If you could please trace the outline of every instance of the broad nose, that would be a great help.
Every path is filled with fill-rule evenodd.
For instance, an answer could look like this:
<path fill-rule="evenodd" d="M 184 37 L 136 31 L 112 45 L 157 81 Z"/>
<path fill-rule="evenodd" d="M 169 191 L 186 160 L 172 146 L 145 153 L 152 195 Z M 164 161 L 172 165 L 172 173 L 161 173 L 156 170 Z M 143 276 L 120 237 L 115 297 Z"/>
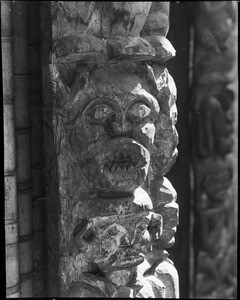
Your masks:
<path fill-rule="evenodd" d="M 127 135 L 127 136 L 131 135 L 132 130 L 132 126 L 130 122 L 126 120 L 125 115 L 126 114 L 120 114 L 116 116 L 116 118 L 112 124 L 112 133 L 115 135 Z"/>

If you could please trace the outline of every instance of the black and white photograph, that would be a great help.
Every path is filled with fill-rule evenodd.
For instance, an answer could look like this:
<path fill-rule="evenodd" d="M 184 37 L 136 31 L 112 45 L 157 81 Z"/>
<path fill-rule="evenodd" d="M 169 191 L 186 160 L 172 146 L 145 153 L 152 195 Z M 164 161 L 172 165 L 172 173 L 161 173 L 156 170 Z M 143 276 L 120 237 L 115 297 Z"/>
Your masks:
<path fill-rule="evenodd" d="M 238 206 L 238 13 L 239 1 L 155 1 L 151 2 L 51 1 L 1 1 L 1 48 L 3 121 L 5 256 L 5 298 L 128 298 L 237 299 Z"/>

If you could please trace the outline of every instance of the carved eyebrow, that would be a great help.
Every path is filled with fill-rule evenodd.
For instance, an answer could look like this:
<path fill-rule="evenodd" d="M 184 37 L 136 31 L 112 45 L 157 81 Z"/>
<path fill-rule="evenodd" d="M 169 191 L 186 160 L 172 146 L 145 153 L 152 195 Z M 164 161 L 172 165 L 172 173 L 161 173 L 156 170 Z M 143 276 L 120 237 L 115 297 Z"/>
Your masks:
<path fill-rule="evenodd" d="M 150 108 L 151 108 L 152 104 L 150 100 L 143 96 L 138 96 L 130 103 L 129 103 L 128 107 L 137 103 L 142 103 L 146 105 Z"/>
<path fill-rule="evenodd" d="M 150 100 L 150 99 L 143 95 L 136 95 L 136 98 L 130 103 L 128 104 L 126 109 L 128 110 L 131 106 L 137 103 L 141 103 L 146 105 L 147 106 L 152 110 L 156 110 L 157 111 L 159 110 L 159 106 L 157 100 L 153 101 L 153 99 Z M 156 102 L 156 103 L 153 102 L 157 101 Z M 157 106 L 156 104 L 157 102 Z"/>

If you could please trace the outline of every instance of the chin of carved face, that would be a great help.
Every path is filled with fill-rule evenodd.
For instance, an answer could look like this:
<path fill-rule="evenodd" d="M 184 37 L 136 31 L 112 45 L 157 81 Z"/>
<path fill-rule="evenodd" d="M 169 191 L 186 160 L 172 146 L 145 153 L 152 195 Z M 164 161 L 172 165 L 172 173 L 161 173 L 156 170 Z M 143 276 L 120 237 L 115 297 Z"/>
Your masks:
<path fill-rule="evenodd" d="M 92 185 L 93 189 L 95 189 L 99 195 L 111 197 L 115 197 L 118 195 L 131 194 L 136 188 L 144 183 L 148 172 L 150 157 L 149 151 L 144 147 L 133 139 L 123 137 L 110 140 L 112 141 L 103 142 L 97 149 L 93 149 L 89 154 L 82 167 L 85 175 L 88 180 Z"/>

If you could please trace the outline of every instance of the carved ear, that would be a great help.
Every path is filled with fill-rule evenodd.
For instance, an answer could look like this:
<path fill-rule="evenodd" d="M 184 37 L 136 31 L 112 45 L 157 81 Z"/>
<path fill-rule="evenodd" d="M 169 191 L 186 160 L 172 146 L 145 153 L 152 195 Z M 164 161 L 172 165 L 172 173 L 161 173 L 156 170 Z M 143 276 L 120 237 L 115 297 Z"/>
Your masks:
<path fill-rule="evenodd" d="M 73 63 L 59 63 L 57 64 L 57 68 L 61 78 L 62 86 L 61 90 L 67 90 L 70 97 L 69 97 L 64 100 L 68 99 L 68 102 L 74 102 L 75 97 L 78 91 L 84 89 L 85 84 L 88 82 L 89 73 L 89 69 L 88 69 L 84 66 L 80 66 L 76 63 L 75 62 Z"/>

